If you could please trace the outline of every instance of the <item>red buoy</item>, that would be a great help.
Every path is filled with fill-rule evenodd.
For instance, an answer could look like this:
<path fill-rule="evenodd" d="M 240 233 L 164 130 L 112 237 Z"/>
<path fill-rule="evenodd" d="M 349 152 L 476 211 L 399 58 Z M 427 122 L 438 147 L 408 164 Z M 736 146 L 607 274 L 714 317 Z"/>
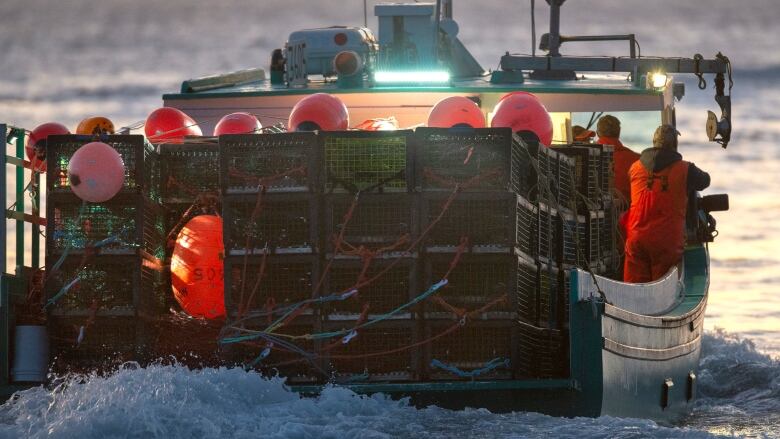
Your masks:
<path fill-rule="evenodd" d="M 93 142 L 82 146 L 71 157 L 68 166 L 68 177 L 72 191 L 81 199 L 91 202 L 102 202 L 110 200 L 121 190 L 124 183 L 125 167 L 122 158 L 114 148 L 102 142 Z"/>
<path fill-rule="evenodd" d="M 244 112 L 237 112 L 223 116 L 216 125 L 214 131 L 214 136 L 219 136 L 225 134 L 248 134 L 259 133 L 262 128 L 262 125 L 254 115 Z"/>
<path fill-rule="evenodd" d="M 481 110 L 475 102 L 463 96 L 452 96 L 440 100 L 431 110 L 428 116 L 428 126 L 432 127 L 447 128 L 459 126 L 465 126 L 473 128 L 485 128 L 485 118 Z"/>
<path fill-rule="evenodd" d="M 145 122 L 145 134 L 149 141 L 153 143 L 182 143 L 185 136 L 202 136 L 202 132 L 196 121 L 180 110 L 172 107 L 163 107 L 157 109 L 150 113 Z"/>
<path fill-rule="evenodd" d="M 495 107 L 494 114 L 490 127 L 510 127 L 514 132 L 523 131 L 530 131 L 536 134 L 542 144 L 550 146 L 553 135 L 553 126 L 551 117 L 542 103 L 532 94 L 524 92 L 515 92 L 504 96 Z"/>
<path fill-rule="evenodd" d="M 31 169 L 41 172 L 46 172 L 46 141 L 49 135 L 66 135 L 71 133 L 67 127 L 59 123 L 53 122 L 49 122 L 38 126 L 30 134 L 25 148 L 27 156 L 31 163 Z"/>
<path fill-rule="evenodd" d="M 310 131 L 319 130 L 326 131 L 347 130 L 349 127 L 349 116 L 347 108 L 343 102 L 337 97 L 324 93 L 318 93 L 308 96 L 299 101 L 292 109 L 288 122 L 288 131 Z"/>
<path fill-rule="evenodd" d="M 190 220 L 182 229 L 178 235 L 171 259 L 171 277 L 174 296 L 185 312 L 194 317 L 212 319 L 225 316 L 223 273 L 223 257 L 222 218 L 212 215 L 200 215 Z"/>

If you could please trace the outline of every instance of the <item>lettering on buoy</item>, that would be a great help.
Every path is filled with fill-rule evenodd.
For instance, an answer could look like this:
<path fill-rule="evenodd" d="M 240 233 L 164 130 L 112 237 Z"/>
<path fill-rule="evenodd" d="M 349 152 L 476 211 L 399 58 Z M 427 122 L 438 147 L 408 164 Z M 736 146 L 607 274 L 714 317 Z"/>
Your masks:
<path fill-rule="evenodd" d="M 544 106 L 535 95 L 525 92 L 514 92 L 504 96 L 495 107 L 491 127 L 510 127 L 514 132 L 527 131 L 533 132 L 539 139 L 541 143 L 548 146 L 551 144 L 553 135 L 553 126 L 551 117 Z"/>
<path fill-rule="evenodd" d="M 224 248 L 222 234 L 222 219 L 214 215 L 200 215 L 190 220 L 182 229 L 178 235 L 171 259 L 171 280 L 175 298 L 185 312 L 194 317 L 213 319 L 225 316 L 223 258 Z"/>
<path fill-rule="evenodd" d="M 31 163 L 31 169 L 41 172 L 46 172 L 46 161 L 47 139 L 49 135 L 64 135 L 71 134 L 67 127 L 59 123 L 53 122 L 49 122 L 40 125 L 33 130 L 29 136 L 26 146 L 25 145 L 26 154 Z"/>
<path fill-rule="evenodd" d="M 337 97 L 326 93 L 318 93 L 308 96 L 299 101 L 292 109 L 288 122 L 288 131 L 313 131 L 317 130 L 328 131 L 347 130 L 349 127 L 349 116 L 347 108 L 343 102 Z"/>
<path fill-rule="evenodd" d="M 114 197 L 122 188 L 124 184 L 125 167 L 121 156 L 113 147 L 101 142 L 92 142 L 80 147 L 71 158 L 68 165 L 68 177 L 71 189 L 79 198 L 91 202 L 105 202 Z"/>

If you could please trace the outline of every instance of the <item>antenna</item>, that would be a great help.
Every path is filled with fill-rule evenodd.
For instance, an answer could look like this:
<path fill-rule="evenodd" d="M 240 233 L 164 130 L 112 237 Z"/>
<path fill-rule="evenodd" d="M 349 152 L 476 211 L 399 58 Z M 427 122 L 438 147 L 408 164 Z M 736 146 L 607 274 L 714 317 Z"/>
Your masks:
<path fill-rule="evenodd" d="M 367 0 L 363 0 L 363 4 L 364 8 L 363 7 L 364 22 L 364 26 L 365 28 L 369 27 L 367 25 Z"/>

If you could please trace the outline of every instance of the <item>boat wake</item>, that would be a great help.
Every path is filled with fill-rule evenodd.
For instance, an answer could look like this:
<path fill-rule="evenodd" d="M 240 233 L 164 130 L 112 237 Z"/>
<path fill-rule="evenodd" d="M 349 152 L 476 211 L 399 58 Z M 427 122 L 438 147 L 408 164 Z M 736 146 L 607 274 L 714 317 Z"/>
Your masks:
<path fill-rule="evenodd" d="M 592 419 L 584 418 L 566 419 L 525 412 L 494 414 L 482 409 L 451 411 L 436 407 L 417 409 L 406 400 L 393 400 L 384 395 L 360 396 L 345 388 L 329 387 L 317 398 L 306 398 L 287 389 L 281 378 L 267 378 L 235 368 L 191 370 L 181 365 L 155 365 L 143 369 L 129 362 L 107 376 L 70 376 L 58 378 L 50 389 L 38 388 L 20 392 L 14 400 L 0 407 L 0 437 L 64 438 L 141 437 L 188 438 L 211 437 L 324 438 L 468 437 L 523 438 L 549 437 L 606 438 L 672 437 L 701 438 L 735 434 L 768 437 L 780 426 L 780 364 L 757 351 L 751 342 L 723 332 L 714 332 L 705 335 L 699 383 L 700 400 L 693 414 L 681 427 L 664 427 L 647 420 L 607 418 Z"/>

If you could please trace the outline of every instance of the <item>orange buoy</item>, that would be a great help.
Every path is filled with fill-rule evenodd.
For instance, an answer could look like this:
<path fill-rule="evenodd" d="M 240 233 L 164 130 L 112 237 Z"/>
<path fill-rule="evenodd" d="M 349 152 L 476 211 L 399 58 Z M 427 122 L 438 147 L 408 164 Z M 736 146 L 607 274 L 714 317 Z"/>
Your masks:
<path fill-rule="evenodd" d="M 262 125 L 254 115 L 244 112 L 237 112 L 223 116 L 216 125 L 214 131 L 214 136 L 219 136 L 225 134 L 250 134 L 257 133 L 262 129 Z"/>
<path fill-rule="evenodd" d="M 179 233 L 174 248 L 171 261 L 171 272 L 172 286 L 175 298 L 185 312 L 194 317 L 212 319 L 225 316 L 223 273 L 223 256 L 224 248 L 222 234 L 222 218 L 212 215 L 200 215 L 190 220 Z"/>
<path fill-rule="evenodd" d="M 76 129 L 76 134 L 85 135 L 115 134 L 115 128 L 113 122 L 108 118 L 100 116 L 94 116 L 83 119 L 78 125 Z"/>
<path fill-rule="evenodd" d="M 101 142 L 93 142 L 82 146 L 71 157 L 68 166 L 68 177 L 72 191 L 80 198 L 89 202 L 104 202 L 110 200 L 121 190 L 124 183 L 125 167 L 121 156 L 113 147 Z"/>
<path fill-rule="evenodd" d="M 349 116 L 347 108 L 343 102 L 337 97 L 324 93 L 318 93 L 308 96 L 299 101 L 292 109 L 288 122 L 288 131 L 309 131 L 320 130 L 324 131 L 347 130 L 349 127 Z"/>
<path fill-rule="evenodd" d="M 147 117 L 145 124 L 145 133 L 150 142 L 155 143 L 182 143 L 185 136 L 202 136 L 202 132 L 196 121 L 180 110 L 172 107 L 163 107 L 155 110 Z"/>
<path fill-rule="evenodd" d="M 25 148 L 27 156 L 31 163 L 31 169 L 41 172 L 46 172 L 46 141 L 49 135 L 66 135 L 71 133 L 66 126 L 55 122 L 50 122 L 37 126 L 31 133 L 28 138 L 27 143 Z"/>
<path fill-rule="evenodd" d="M 553 134 L 553 126 L 551 117 L 544 106 L 534 94 L 523 92 L 514 92 L 503 97 L 495 107 L 494 114 L 491 124 L 492 127 L 510 127 L 514 132 L 525 131 L 531 131 L 539 138 L 541 143 L 545 145 L 551 145 Z"/>
<path fill-rule="evenodd" d="M 473 128 L 484 128 L 486 124 L 484 115 L 478 105 L 471 100 L 463 96 L 452 96 L 443 99 L 436 103 L 429 113 L 427 126 L 432 127 L 447 128 L 465 126 Z"/>

